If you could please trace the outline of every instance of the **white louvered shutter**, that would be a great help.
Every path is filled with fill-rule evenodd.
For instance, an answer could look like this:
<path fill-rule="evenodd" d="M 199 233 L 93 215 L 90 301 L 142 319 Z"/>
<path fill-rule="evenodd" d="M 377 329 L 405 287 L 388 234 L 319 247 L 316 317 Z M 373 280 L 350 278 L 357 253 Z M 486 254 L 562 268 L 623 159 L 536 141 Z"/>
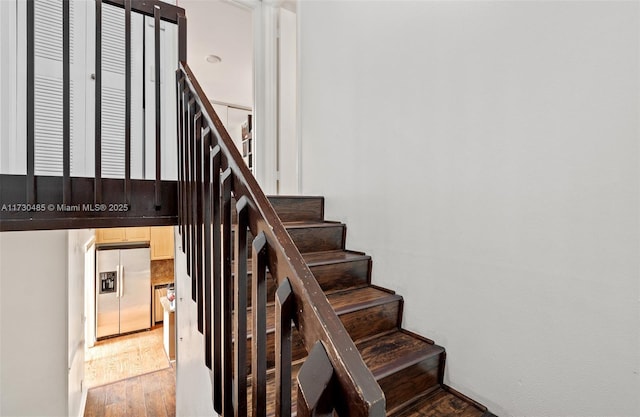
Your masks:
<path fill-rule="evenodd" d="M 103 4 L 102 25 L 102 177 L 125 178 L 125 102 L 126 98 L 125 83 L 125 15 L 124 10 L 118 7 Z M 132 165 L 131 174 L 132 178 L 142 178 L 142 148 L 143 144 L 142 135 L 142 122 L 143 118 L 142 99 L 142 17 L 136 13 L 132 13 L 132 92 L 131 103 L 132 107 L 131 124 L 131 157 Z"/>
<path fill-rule="evenodd" d="M 62 113 L 63 103 L 62 56 L 62 2 L 55 0 L 36 0 L 35 5 L 35 108 L 35 175 L 62 175 L 63 167 L 63 145 L 62 141 L 63 127 Z M 75 2 L 71 2 L 70 7 L 71 20 L 70 24 L 71 30 L 71 67 L 78 64 L 77 49 L 75 31 L 76 27 L 75 20 L 77 10 Z M 74 123 L 75 119 L 74 112 L 78 102 L 77 87 L 79 80 L 71 78 L 71 137 L 78 128 Z M 71 156 L 73 161 L 74 148 L 72 139 Z"/>
<path fill-rule="evenodd" d="M 63 166 L 62 119 L 63 94 L 62 87 L 62 2 L 58 0 L 35 0 L 35 175 L 62 175 Z M 103 4 L 102 89 L 102 155 L 103 177 L 124 178 L 124 131 L 125 99 L 124 10 L 116 7 Z M 93 14 L 93 3 L 82 0 L 72 0 L 70 4 L 71 74 L 71 176 L 93 176 L 93 154 L 87 154 L 93 147 L 93 131 L 87 132 L 87 118 L 93 116 L 87 109 L 91 102 L 95 85 L 90 79 L 90 69 L 94 61 L 93 53 L 87 56 L 86 50 L 93 51 L 92 39 L 95 31 L 94 20 L 88 17 Z M 142 30 L 142 16 L 132 13 L 132 88 L 132 178 L 142 178 Z"/>

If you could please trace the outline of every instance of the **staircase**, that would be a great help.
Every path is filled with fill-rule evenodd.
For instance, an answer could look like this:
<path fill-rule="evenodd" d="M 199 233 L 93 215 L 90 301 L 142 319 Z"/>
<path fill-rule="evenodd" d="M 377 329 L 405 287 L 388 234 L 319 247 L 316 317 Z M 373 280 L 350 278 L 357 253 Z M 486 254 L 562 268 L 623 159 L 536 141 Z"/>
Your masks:
<path fill-rule="evenodd" d="M 36 174 L 34 38 L 34 1 L 27 1 L 27 125 L 26 175 L 0 174 L 0 231 L 178 224 L 180 245 L 186 256 L 186 275 L 191 287 L 191 297 L 197 306 L 197 329 L 203 334 L 204 365 L 210 370 L 213 409 L 223 417 L 310 416 L 492 416 L 486 408 L 443 384 L 446 351 L 431 341 L 401 328 L 403 299 L 392 290 L 371 285 L 371 257 L 345 248 L 346 225 L 325 220 L 323 197 L 266 197 L 250 171 L 186 62 L 186 19 L 184 9 L 156 0 L 95 0 L 96 32 L 95 51 L 102 51 L 102 6 L 124 8 L 125 62 L 124 178 L 102 178 L 102 54 L 96 53 L 95 73 L 96 117 L 94 142 L 95 172 L 94 177 L 72 177 L 70 166 L 70 10 L 66 1 L 62 9 L 63 33 L 63 131 L 59 142 L 63 165 L 61 176 L 44 176 Z M 155 178 L 132 179 L 131 100 L 134 89 L 131 82 L 131 23 L 133 14 L 154 17 L 155 95 Z M 178 180 L 164 180 L 161 175 L 160 37 L 160 22 L 175 25 L 178 44 L 176 95 Z"/>
<path fill-rule="evenodd" d="M 247 167 L 188 65 L 182 61 L 176 75 L 178 103 L 178 212 L 179 231 L 186 259 L 192 299 L 197 305 L 198 318 L 197 327 L 204 337 L 204 363 L 210 370 L 214 410 L 222 416 L 251 417 L 324 416 L 337 415 L 354 417 L 375 416 L 493 416 L 486 408 L 443 384 L 446 351 L 430 340 L 402 329 L 403 298 L 392 291 L 371 284 L 372 260 L 368 255 L 345 249 L 346 225 L 324 219 L 324 198 L 280 196 L 267 198 Z"/>
<path fill-rule="evenodd" d="M 324 197 L 271 196 L 269 200 L 326 296 L 331 306 L 342 322 L 367 366 L 384 392 L 386 400 L 386 415 L 391 416 L 451 417 L 455 416 L 474 417 L 488 417 L 493 415 L 486 408 L 445 385 L 443 381 L 446 354 L 445 349 L 432 341 L 402 328 L 403 298 L 392 290 L 376 286 L 371 284 L 372 259 L 367 254 L 345 249 L 346 224 L 324 220 Z M 294 377 L 307 353 L 299 336 L 294 332 L 293 351 Z M 272 302 L 267 309 L 267 334 L 273 334 L 275 330 L 274 307 Z M 273 373 L 274 358 L 273 340 L 268 339 L 267 360 L 270 377 Z M 276 290 L 275 281 L 268 275 L 268 299 L 272 301 Z M 267 415 L 274 415 L 273 401 L 268 401 L 269 407 Z"/>

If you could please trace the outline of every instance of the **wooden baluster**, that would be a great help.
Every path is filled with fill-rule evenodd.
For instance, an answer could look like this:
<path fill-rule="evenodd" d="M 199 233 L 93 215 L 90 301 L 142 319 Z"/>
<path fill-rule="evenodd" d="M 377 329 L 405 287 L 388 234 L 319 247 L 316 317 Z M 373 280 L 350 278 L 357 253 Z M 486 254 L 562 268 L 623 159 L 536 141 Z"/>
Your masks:
<path fill-rule="evenodd" d="M 294 311 L 294 301 L 293 292 L 288 278 L 285 278 L 278 288 L 275 295 L 275 321 L 276 325 L 275 346 L 275 390 L 276 396 L 275 417 L 291 417 L 291 382 L 292 340 L 291 325 L 292 315 Z"/>
<path fill-rule="evenodd" d="M 237 219 L 237 227 L 235 231 L 235 261 L 234 284 L 235 288 L 234 299 L 234 327 L 233 331 L 234 339 L 234 417 L 243 417 L 247 415 L 247 360 L 246 356 L 247 338 L 247 236 L 249 201 L 245 195 L 236 203 Z"/>
<path fill-rule="evenodd" d="M 204 271 L 203 275 L 204 293 L 204 335 L 205 365 L 212 370 L 212 263 L 211 226 L 212 217 L 211 176 L 212 155 L 211 154 L 211 139 L 212 135 L 209 127 L 206 127 L 202 135 L 203 149 L 203 160 L 204 164 L 203 171 L 203 195 L 202 204 L 204 235 L 203 247 Z"/>
<path fill-rule="evenodd" d="M 317 341 L 301 368 L 297 376 L 298 383 L 297 416 L 302 417 L 328 417 L 333 416 L 332 393 L 332 380 L 334 372 L 333 367 L 328 357 L 322 342 Z"/>
<path fill-rule="evenodd" d="M 221 264 L 222 253 L 221 240 L 221 212 L 220 187 L 221 149 L 217 144 L 211 152 L 211 187 L 212 225 L 213 275 L 213 301 L 212 303 L 213 315 L 213 391 L 214 409 L 218 414 L 222 413 L 222 327 L 221 307 L 222 287 Z"/>
<path fill-rule="evenodd" d="M 231 270 L 232 260 L 232 243 L 231 239 L 232 217 L 232 213 L 231 194 L 233 186 L 233 178 L 231 169 L 227 168 L 223 173 L 221 177 L 222 185 L 222 214 L 223 218 L 222 225 L 222 289 L 222 332 L 223 342 L 222 351 L 224 356 L 222 364 L 223 369 L 222 384 L 222 402 L 223 416 L 234 416 L 233 399 L 233 345 L 232 322 L 233 312 L 232 308 L 234 291 L 233 284 L 233 279 Z"/>
<path fill-rule="evenodd" d="M 124 190 L 125 196 L 124 200 L 126 204 L 130 204 L 131 188 L 131 114 L 132 108 L 131 104 L 132 88 L 131 83 L 132 79 L 131 66 L 131 48 L 132 44 L 131 39 L 131 0 L 125 0 L 124 4 L 125 12 L 125 97 L 126 95 L 125 104 L 125 175 Z"/>
<path fill-rule="evenodd" d="M 182 212 L 181 233 L 182 251 L 186 254 L 187 243 L 187 198 L 188 193 L 187 184 L 187 154 L 186 139 L 188 136 L 188 128 L 187 124 L 188 114 L 189 90 L 185 79 L 185 82 L 181 93 L 181 124 L 180 143 L 181 165 L 181 185 L 182 195 L 180 203 L 180 207 Z M 190 273 L 188 269 L 186 273 Z"/>
<path fill-rule="evenodd" d="M 185 148 L 185 186 L 186 190 L 185 201 L 185 214 L 186 220 L 185 231 L 186 263 L 187 275 L 191 277 L 192 257 L 192 247 L 191 242 L 192 234 L 192 230 L 191 226 L 192 222 L 192 174 L 192 146 L 193 118 L 195 111 L 195 100 L 188 91 L 187 94 L 187 111 L 185 115 L 185 136 L 184 140 Z M 193 288 L 192 290 L 192 299 L 196 300 L 193 296 Z"/>
<path fill-rule="evenodd" d="M 70 158 L 71 146 L 70 142 L 71 134 L 71 119 L 70 106 L 71 96 L 70 89 L 71 85 L 70 76 L 70 5 L 69 0 L 64 0 L 62 4 L 63 8 L 63 55 L 62 59 L 63 67 L 63 202 L 68 205 L 71 204 Z"/>
<path fill-rule="evenodd" d="M 195 191 L 194 195 L 195 203 L 194 207 L 195 225 L 195 269 L 194 267 L 197 289 L 197 326 L 198 330 L 202 335 L 204 332 L 204 310 L 203 253 L 203 192 L 204 188 L 203 179 L 203 154 L 202 131 L 202 114 L 198 112 L 195 119 L 195 130 L 194 134 L 195 138 Z"/>
<path fill-rule="evenodd" d="M 36 204 L 35 157 L 35 0 L 28 0 L 26 3 L 26 46 L 27 50 L 26 63 L 26 153 L 27 160 L 26 196 L 28 204 Z M 99 37 L 100 25 L 96 26 L 96 36 Z M 99 13 L 98 8 L 95 13 Z M 97 132 L 96 134 L 96 144 L 97 142 Z"/>
<path fill-rule="evenodd" d="M 94 204 L 102 203 L 102 167 L 101 169 L 102 160 L 101 156 L 102 150 L 102 0 L 95 0 L 95 23 L 96 27 L 95 46 L 95 77 L 94 84 L 95 90 L 94 94 L 95 98 L 94 117 L 94 129 L 95 133 L 94 142 L 95 173 L 94 176 Z"/>
<path fill-rule="evenodd" d="M 161 14 L 159 5 L 154 5 L 154 36 L 155 80 L 155 168 L 155 205 L 158 210 L 161 205 L 161 144 L 161 128 L 162 124 L 161 103 L 161 62 L 160 19 Z"/>
<path fill-rule="evenodd" d="M 252 355 L 251 361 L 252 387 L 252 417 L 266 417 L 266 364 L 267 360 L 266 353 L 266 323 L 267 283 L 266 278 L 267 256 L 267 240 L 263 231 L 253 240 L 252 267 Z"/>
<path fill-rule="evenodd" d="M 177 16 L 178 36 L 178 60 L 182 62 L 187 62 L 187 18 L 181 14 Z"/>
<path fill-rule="evenodd" d="M 178 231 L 181 237 L 183 236 L 183 218 L 182 203 L 184 196 L 183 197 L 182 178 L 183 157 L 182 148 L 182 128 L 183 124 L 182 115 L 182 106 L 183 104 L 182 93 L 184 81 L 181 70 L 176 70 L 176 86 L 177 98 L 176 103 L 177 125 L 177 133 L 176 138 L 177 140 L 176 147 L 178 155 L 178 167 L 177 171 L 178 177 L 177 185 L 178 191 Z"/>
<path fill-rule="evenodd" d="M 190 220 L 189 223 L 189 247 L 190 259 L 188 259 L 190 264 L 191 278 L 192 300 L 197 303 L 197 293 L 198 289 L 197 284 L 196 253 L 195 249 L 196 231 L 196 182 L 195 177 L 196 165 L 195 158 L 196 154 L 195 147 L 195 133 L 196 127 L 195 120 L 195 116 L 199 111 L 194 99 L 194 107 L 190 108 L 189 139 L 189 187 L 190 187 L 188 199 Z"/>

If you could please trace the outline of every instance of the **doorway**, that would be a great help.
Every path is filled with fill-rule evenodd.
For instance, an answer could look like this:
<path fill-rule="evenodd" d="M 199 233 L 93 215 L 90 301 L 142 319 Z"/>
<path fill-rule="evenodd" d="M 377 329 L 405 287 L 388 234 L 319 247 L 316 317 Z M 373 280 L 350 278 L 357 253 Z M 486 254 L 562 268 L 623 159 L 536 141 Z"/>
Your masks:
<path fill-rule="evenodd" d="M 138 410 L 139 415 L 175 415 L 175 319 L 175 308 L 167 297 L 167 284 L 172 288 L 174 281 L 173 259 L 174 255 L 174 226 L 155 227 L 114 228 L 80 231 L 91 238 L 84 246 L 84 296 L 86 348 L 84 354 L 84 382 L 87 392 L 84 416 L 109 414 L 124 415 L 124 410 Z M 156 289 L 163 287 L 165 291 L 160 308 L 164 313 L 158 316 L 154 310 Z M 122 302 L 126 296 L 136 298 L 137 304 Z"/>

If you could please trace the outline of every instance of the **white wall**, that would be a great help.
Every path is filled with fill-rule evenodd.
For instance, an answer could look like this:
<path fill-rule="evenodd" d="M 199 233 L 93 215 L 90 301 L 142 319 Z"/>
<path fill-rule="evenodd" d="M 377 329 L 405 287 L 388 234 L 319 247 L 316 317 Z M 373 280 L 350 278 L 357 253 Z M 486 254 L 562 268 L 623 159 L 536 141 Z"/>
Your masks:
<path fill-rule="evenodd" d="M 499 416 L 640 416 L 639 201 L 639 140 L 640 6 L 639 2 L 300 2 L 302 163 L 303 193 L 326 195 L 328 217 L 348 222 L 348 246 L 374 255 L 374 283 L 395 289 L 406 298 L 404 326 L 431 338 L 448 349 L 446 382 L 483 403 Z"/>
<path fill-rule="evenodd" d="M 0 232 L 0 393 L 0 416 L 80 416 L 85 392 L 82 386 L 84 375 L 84 245 L 93 236 L 90 230 L 59 231 L 13 232 Z"/>
<path fill-rule="evenodd" d="M 68 336 L 67 349 L 69 374 L 68 379 L 68 416 L 83 416 L 83 409 L 86 392 L 83 385 L 85 364 L 85 323 L 86 319 L 85 310 L 85 283 L 86 273 L 85 262 L 87 249 L 94 254 L 95 248 L 93 244 L 95 230 L 80 229 L 68 231 L 68 267 L 68 311 L 67 315 L 68 325 Z M 95 271 L 95 265 L 89 265 L 90 270 Z"/>
<path fill-rule="evenodd" d="M 0 416 L 59 416 L 68 415 L 67 366 L 68 362 L 67 349 L 67 231 L 47 231 L 43 232 L 4 232 L 0 233 L 0 381 L 1 400 L 0 405 Z"/>
<path fill-rule="evenodd" d="M 278 194 L 289 195 L 299 194 L 298 154 L 297 105 L 297 24 L 296 13 L 284 8 L 279 8 L 279 26 L 280 30 L 278 54 L 278 88 L 278 168 L 279 173 L 278 188 Z"/>
<path fill-rule="evenodd" d="M 212 416 L 217 415 L 213 409 L 211 380 L 209 374 L 209 369 L 205 366 L 204 355 L 204 336 L 197 331 L 197 312 L 196 303 L 191 300 L 191 278 L 186 275 L 186 255 L 182 252 L 180 235 L 175 233 L 175 286 L 177 299 L 176 310 L 176 335 L 177 339 L 176 350 L 176 415 L 196 417 L 201 416 Z"/>
<path fill-rule="evenodd" d="M 188 39 L 187 46 L 187 57 L 188 63 L 209 99 L 244 106 L 253 107 L 253 74 L 252 17 L 251 10 L 220 0 L 205 1 L 197 0 L 178 0 L 178 6 L 185 9 L 187 20 Z M 216 64 L 206 62 L 205 57 L 212 54 L 220 56 L 222 61 Z"/>

